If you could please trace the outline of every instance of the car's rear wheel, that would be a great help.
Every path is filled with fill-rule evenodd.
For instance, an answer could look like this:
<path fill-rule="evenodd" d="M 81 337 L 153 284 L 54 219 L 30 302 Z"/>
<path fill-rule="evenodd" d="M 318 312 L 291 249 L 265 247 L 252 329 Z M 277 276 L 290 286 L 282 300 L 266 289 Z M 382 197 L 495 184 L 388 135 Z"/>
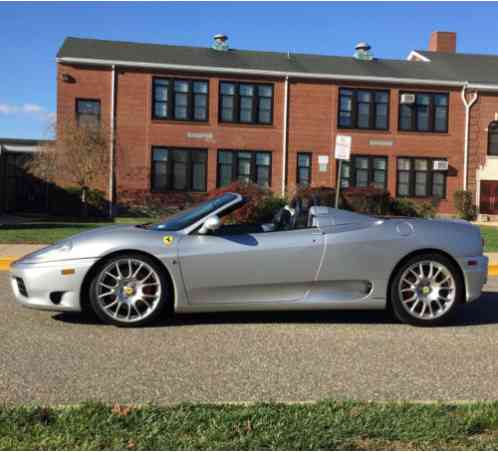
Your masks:
<path fill-rule="evenodd" d="M 464 298 L 464 285 L 457 267 L 452 261 L 443 255 L 435 254 L 424 254 L 413 257 L 403 264 L 397 271 L 392 282 L 390 294 L 392 311 L 401 322 L 419 326 L 432 326 L 444 324 L 454 315 L 457 305 Z"/>
<path fill-rule="evenodd" d="M 144 255 L 131 253 L 113 257 L 101 263 L 92 280 L 90 287 L 90 303 L 97 316 L 104 322 L 120 326 L 141 326 L 152 322 L 157 319 L 164 309 L 169 301 L 169 286 L 163 270 L 154 260 Z"/>

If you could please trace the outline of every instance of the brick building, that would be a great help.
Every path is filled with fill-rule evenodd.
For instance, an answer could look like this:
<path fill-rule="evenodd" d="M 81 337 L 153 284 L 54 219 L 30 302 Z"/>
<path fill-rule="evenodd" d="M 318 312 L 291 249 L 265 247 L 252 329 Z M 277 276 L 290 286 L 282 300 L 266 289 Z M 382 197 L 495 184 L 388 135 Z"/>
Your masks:
<path fill-rule="evenodd" d="M 341 186 L 374 185 L 387 188 L 392 195 L 421 199 L 440 198 L 440 213 L 453 213 L 453 192 L 461 187 L 472 190 L 482 211 L 494 213 L 494 194 L 498 184 L 498 112 L 498 56 L 456 54 L 456 34 L 436 31 L 431 37 L 428 51 L 412 51 L 405 61 L 373 57 L 367 44 L 359 43 L 354 57 L 344 57 L 236 50 L 228 47 L 225 37 L 218 36 L 213 46 L 200 48 L 67 38 L 57 54 L 57 119 L 59 124 L 76 119 L 105 123 L 112 137 L 108 156 L 113 163 L 104 185 L 112 204 L 135 202 L 152 195 L 173 203 L 179 197 L 194 196 L 237 179 L 256 182 L 278 192 L 294 190 L 297 185 L 332 185 L 336 184 L 337 166 L 333 153 L 336 134 L 352 136 L 352 161 L 342 168 Z"/>

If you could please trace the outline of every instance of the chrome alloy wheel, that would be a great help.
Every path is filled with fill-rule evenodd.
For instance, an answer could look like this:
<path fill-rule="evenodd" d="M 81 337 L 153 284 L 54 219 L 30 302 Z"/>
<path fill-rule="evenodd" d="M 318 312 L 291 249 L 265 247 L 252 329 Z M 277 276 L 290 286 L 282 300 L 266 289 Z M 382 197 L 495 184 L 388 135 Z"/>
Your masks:
<path fill-rule="evenodd" d="M 144 320 L 154 312 L 160 302 L 162 293 L 161 281 L 157 272 L 147 263 L 136 258 L 117 259 L 108 265 L 99 273 L 96 284 L 97 301 L 104 312 L 110 317 L 120 322 L 133 323 Z"/>
<path fill-rule="evenodd" d="M 436 319 L 447 313 L 455 302 L 456 290 L 456 283 L 453 275 L 447 267 L 437 261 L 425 260 L 410 265 L 403 273 L 399 281 L 398 290 L 399 298 L 404 309 L 413 317 L 423 320 L 429 320 Z"/>

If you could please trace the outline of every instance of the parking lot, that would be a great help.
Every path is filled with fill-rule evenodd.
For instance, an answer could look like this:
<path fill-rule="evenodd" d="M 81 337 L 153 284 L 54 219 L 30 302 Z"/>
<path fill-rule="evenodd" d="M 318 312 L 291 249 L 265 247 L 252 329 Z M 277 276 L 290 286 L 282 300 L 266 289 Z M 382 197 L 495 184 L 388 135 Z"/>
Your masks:
<path fill-rule="evenodd" d="M 441 400 L 498 399 L 498 278 L 490 281 L 480 302 L 460 308 L 457 322 L 448 328 L 424 329 L 397 324 L 384 312 L 249 313 L 184 315 L 149 328 L 125 329 L 102 325 L 89 317 L 28 310 L 14 304 L 7 273 L 0 273 L 0 403 L 22 403 L 31 402 L 69 404 L 91 399 L 104 401 L 169 403 L 184 401 L 201 401 L 205 402 L 270 400 L 305 401 L 327 398 Z"/>

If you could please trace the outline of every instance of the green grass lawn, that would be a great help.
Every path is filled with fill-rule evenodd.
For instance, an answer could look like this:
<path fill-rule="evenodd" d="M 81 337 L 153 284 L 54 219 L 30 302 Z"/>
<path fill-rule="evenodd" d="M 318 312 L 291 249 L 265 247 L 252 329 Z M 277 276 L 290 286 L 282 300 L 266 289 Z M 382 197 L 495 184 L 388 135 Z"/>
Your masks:
<path fill-rule="evenodd" d="M 60 408 L 25 407 L 0 407 L 0 450 L 42 449 L 46 450 L 157 449 L 215 449 L 222 450 L 277 449 L 328 450 L 341 449 L 498 449 L 498 403 L 452 404 L 420 404 L 341 402 L 322 402 L 316 404 L 294 405 L 271 404 L 243 405 L 184 405 L 165 407 L 146 406 L 135 408 L 88 403 L 74 407 Z"/>
<path fill-rule="evenodd" d="M 480 226 L 481 233 L 485 241 L 485 252 L 498 252 L 498 227 L 488 226 Z"/>
<path fill-rule="evenodd" d="M 115 219 L 114 223 L 111 222 L 81 223 L 53 221 L 49 222 L 42 222 L 38 224 L 22 225 L 24 224 L 12 225 L 0 228 L 0 243 L 7 244 L 25 243 L 28 244 L 50 244 L 81 232 L 99 227 L 110 226 L 114 224 L 137 224 L 154 222 L 158 219 L 150 218 L 141 218 L 121 217 Z"/>

